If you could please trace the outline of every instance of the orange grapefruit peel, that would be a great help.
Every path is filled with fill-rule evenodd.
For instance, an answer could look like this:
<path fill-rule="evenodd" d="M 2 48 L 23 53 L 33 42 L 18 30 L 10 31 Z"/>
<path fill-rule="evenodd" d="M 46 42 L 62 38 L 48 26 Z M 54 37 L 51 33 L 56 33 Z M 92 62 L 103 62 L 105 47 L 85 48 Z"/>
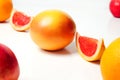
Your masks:
<path fill-rule="evenodd" d="M 104 52 L 101 58 L 100 65 L 101 73 L 103 80 L 120 80 L 120 37 L 118 38 L 117 38 L 110 43 Z"/>

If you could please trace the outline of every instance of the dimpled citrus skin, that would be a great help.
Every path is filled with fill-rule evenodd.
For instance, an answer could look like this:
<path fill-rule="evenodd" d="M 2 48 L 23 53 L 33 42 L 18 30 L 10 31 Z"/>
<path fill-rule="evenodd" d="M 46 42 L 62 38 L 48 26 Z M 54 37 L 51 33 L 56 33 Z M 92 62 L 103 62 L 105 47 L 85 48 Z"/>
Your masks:
<path fill-rule="evenodd" d="M 71 18 L 70 16 L 69 16 L 65 13 L 61 11 L 57 10 L 48 10 L 44 11 L 40 13 L 34 17 L 32 22 L 31 23 L 30 34 L 33 41 L 41 48 L 47 50 L 57 50 L 61 49 L 65 47 L 69 44 L 71 43 L 74 38 L 74 35 L 76 31 L 76 27 L 74 22 Z"/>
<path fill-rule="evenodd" d="M 103 79 L 104 80 L 120 80 L 120 38 L 115 39 L 109 46 L 108 46 L 104 52 L 100 62 L 101 71 Z"/>
<path fill-rule="evenodd" d="M 13 8 L 12 0 L 0 0 L 0 22 L 6 21 L 10 16 L 11 12 Z"/>

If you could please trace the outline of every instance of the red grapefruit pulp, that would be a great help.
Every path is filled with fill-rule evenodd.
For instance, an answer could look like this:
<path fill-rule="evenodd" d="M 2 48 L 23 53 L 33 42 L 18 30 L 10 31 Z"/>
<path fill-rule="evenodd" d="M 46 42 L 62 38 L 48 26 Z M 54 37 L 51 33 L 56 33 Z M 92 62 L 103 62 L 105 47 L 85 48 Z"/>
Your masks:
<path fill-rule="evenodd" d="M 79 44 L 83 53 L 87 56 L 91 56 L 94 55 L 95 52 L 97 48 L 97 44 L 98 40 L 96 39 L 83 36 L 80 36 L 79 39 Z"/>
<path fill-rule="evenodd" d="M 88 61 L 92 61 L 99 60 L 100 59 L 105 48 L 103 39 L 97 40 L 99 39 L 91 38 L 92 37 L 80 36 L 77 32 L 76 37 L 76 45 L 80 54 L 84 59 Z"/>
<path fill-rule="evenodd" d="M 20 27 L 25 25 L 29 23 L 30 19 L 30 17 L 23 15 L 23 13 L 16 11 L 13 16 L 13 20 L 12 18 L 14 24 L 17 26 L 21 26 Z"/>

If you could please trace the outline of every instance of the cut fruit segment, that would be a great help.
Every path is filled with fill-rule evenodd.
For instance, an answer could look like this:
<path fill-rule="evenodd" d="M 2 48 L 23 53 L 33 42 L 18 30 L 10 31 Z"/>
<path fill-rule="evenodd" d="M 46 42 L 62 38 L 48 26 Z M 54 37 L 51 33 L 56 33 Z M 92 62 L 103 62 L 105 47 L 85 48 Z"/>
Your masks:
<path fill-rule="evenodd" d="M 92 38 L 84 36 L 80 36 L 79 33 L 76 33 L 76 46 L 78 50 L 79 54 L 80 52 L 81 57 L 88 61 L 93 61 L 100 60 L 103 53 L 105 49 L 104 40 L 102 39 L 99 40 Z"/>
<path fill-rule="evenodd" d="M 15 10 L 13 10 L 11 14 L 10 21 L 11 26 L 12 24 L 13 29 L 17 30 L 18 31 L 25 31 L 29 29 L 30 28 L 30 24 L 32 20 L 32 17 L 31 16 L 27 16 L 27 15 L 19 11 Z"/>

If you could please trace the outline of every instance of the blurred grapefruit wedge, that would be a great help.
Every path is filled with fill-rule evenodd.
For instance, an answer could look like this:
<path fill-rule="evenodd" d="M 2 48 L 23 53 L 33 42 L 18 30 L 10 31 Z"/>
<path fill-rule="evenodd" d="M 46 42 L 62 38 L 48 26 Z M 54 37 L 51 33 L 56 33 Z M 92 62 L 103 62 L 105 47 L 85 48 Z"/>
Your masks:
<path fill-rule="evenodd" d="M 20 11 L 18 11 L 14 9 L 11 14 L 10 21 L 10 23 L 13 29 L 15 29 L 17 31 L 25 31 L 29 29 L 30 28 L 30 24 L 32 20 L 32 17 L 27 15 L 24 13 Z"/>

